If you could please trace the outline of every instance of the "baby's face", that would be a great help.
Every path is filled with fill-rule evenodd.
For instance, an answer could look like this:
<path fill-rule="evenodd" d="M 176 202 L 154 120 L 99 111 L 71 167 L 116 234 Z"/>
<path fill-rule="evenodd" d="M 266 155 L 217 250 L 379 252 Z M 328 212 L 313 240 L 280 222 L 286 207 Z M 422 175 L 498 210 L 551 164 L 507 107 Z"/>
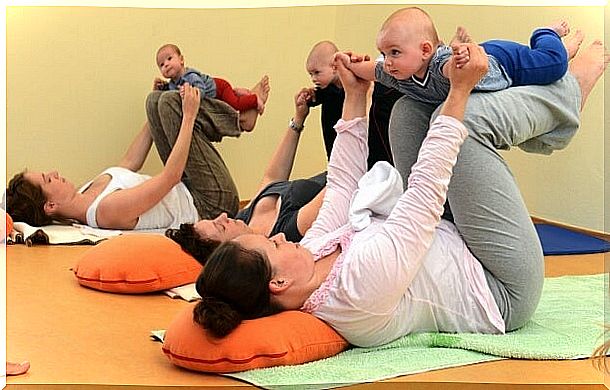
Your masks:
<path fill-rule="evenodd" d="M 183 75 L 184 71 L 184 62 L 183 57 L 175 52 L 175 50 L 170 47 L 166 47 L 161 49 L 157 55 L 157 64 L 160 70 L 163 77 L 171 79 L 177 79 Z"/>
<path fill-rule="evenodd" d="M 306 69 L 309 75 L 313 84 L 317 87 L 323 89 L 336 80 L 337 76 L 330 62 L 320 60 L 322 59 L 314 58 L 308 61 L 306 65 Z"/>
<path fill-rule="evenodd" d="M 394 23 L 388 26 L 378 34 L 377 41 L 377 46 L 384 59 L 384 71 L 397 79 L 404 80 L 409 78 L 425 69 L 425 65 L 423 52 L 419 46 L 413 39 L 409 39 L 408 33 L 402 28 Z"/>

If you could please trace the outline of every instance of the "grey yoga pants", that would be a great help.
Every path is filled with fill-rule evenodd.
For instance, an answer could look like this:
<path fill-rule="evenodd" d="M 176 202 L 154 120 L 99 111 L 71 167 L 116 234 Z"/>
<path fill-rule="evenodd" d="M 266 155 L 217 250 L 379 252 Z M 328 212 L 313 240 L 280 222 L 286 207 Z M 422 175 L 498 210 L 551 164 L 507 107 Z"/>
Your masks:
<path fill-rule="evenodd" d="M 533 314 L 540 298 L 544 275 L 544 260 L 540 243 L 517 185 L 508 166 L 496 149 L 508 149 L 515 145 L 527 151 L 548 154 L 567 145 L 578 128 L 581 96 L 577 80 L 567 73 L 562 79 L 550 85 L 515 87 L 492 93 L 474 93 L 469 100 L 464 122 L 470 133 L 461 149 L 448 190 L 448 202 L 456 225 L 468 247 L 484 267 L 487 281 L 509 331 L 521 327 Z M 403 98 L 395 104 L 390 121 L 390 140 L 395 166 L 400 172 L 405 183 L 427 131 L 430 117 L 437 107 Z"/>

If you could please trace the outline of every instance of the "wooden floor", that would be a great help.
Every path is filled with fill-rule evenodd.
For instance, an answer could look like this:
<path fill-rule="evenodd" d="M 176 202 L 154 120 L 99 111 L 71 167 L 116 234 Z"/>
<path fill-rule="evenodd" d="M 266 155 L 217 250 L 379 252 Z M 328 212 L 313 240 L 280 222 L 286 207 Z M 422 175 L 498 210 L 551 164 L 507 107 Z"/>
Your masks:
<path fill-rule="evenodd" d="M 6 249 L 7 279 L 7 360 L 18 362 L 29 359 L 31 366 L 28 374 L 7 378 L 7 389 L 114 389 L 124 386 L 134 390 L 145 389 L 193 389 L 201 387 L 237 388 L 250 385 L 222 376 L 208 375 L 180 369 L 170 364 L 161 352 L 161 344 L 150 340 L 148 336 L 151 329 L 165 329 L 171 320 L 186 305 L 184 301 L 171 299 L 161 294 L 123 295 L 104 293 L 80 287 L 70 269 L 88 246 L 49 246 L 27 247 L 17 244 Z M 447 369 L 406 376 L 376 383 L 359 385 L 354 388 L 403 388 L 407 382 L 412 389 L 466 389 L 489 388 L 498 389 L 521 388 L 528 383 L 527 388 L 564 389 L 603 389 L 610 381 L 587 360 L 565 361 L 540 361 L 506 360 Z M 604 263 L 610 264 L 608 254 L 546 257 L 546 276 L 604 273 Z"/>

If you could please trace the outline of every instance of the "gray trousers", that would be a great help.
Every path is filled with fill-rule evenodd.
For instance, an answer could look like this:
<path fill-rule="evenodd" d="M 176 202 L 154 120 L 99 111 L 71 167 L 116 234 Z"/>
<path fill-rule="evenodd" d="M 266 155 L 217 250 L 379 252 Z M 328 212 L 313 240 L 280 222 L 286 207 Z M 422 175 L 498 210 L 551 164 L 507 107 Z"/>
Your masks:
<path fill-rule="evenodd" d="M 475 93 L 469 98 L 464 123 L 470 132 L 460 151 L 448 191 L 448 201 L 454 221 L 466 244 L 483 266 L 488 284 L 501 312 L 508 331 L 521 327 L 533 314 L 540 298 L 544 276 L 544 260 L 539 240 L 511 171 L 496 149 L 508 149 L 512 146 L 518 146 L 525 150 L 546 154 L 566 146 L 578 128 L 581 96 L 578 84 L 572 75 L 568 74 L 552 85 L 516 87 L 492 93 Z M 428 128 L 429 120 L 436 107 L 405 98 L 397 102 L 392 112 L 389 129 L 391 147 L 395 165 L 406 182 Z"/>
<path fill-rule="evenodd" d="M 189 190 L 192 196 L 200 218 L 207 219 L 214 218 L 223 212 L 233 217 L 237 212 L 239 205 L 239 198 L 237 189 L 229 172 L 222 158 L 210 141 L 223 138 L 215 130 L 216 126 L 233 130 L 237 123 L 237 116 L 230 111 L 225 112 L 220 107 L 218 115 L 213 111 L 207 110 L 202 101 L 195 123 L 188 159 L 183 173 L 182 180 Z M 167 160 L 179 133 L 182 121 L 182 103 L 178 91 L 153 91 L 148 96 L 146 102 L 146 110 L 153 140 L 160 157 L 164 164 Z"/>

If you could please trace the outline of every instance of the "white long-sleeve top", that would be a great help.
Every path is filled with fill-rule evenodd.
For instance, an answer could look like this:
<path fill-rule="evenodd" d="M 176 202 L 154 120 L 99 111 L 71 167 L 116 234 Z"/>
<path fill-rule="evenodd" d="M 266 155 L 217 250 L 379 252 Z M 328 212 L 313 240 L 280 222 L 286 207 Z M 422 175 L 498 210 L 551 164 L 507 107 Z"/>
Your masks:
<path fill-rule="evenodd" d="M 323 205 L 316 220 L 301 242 L 318 260 L 341 246 L 342 251 L 325 281 L 306 301 L 302 309 L 327 322 L 351 343 L 358 346 L 375 346 L 385 344 L 409 333 L 426 331 L 504 333 L 505 325 L 486 281 L 482 266 L 470 252 L 453 224 L 440 219 L 452 170 L 460 147 L 468 132 L 461 122 L 449 116 L 439 116 L 432 125 L 422 146 L 419 157 L 408 180 L 408 187 L 398 201 L 387 219 L 374 218 L 371 224 L 363 230 L 355 232 L 348 220 L 350 200 L 360 178 L 366 172 L 367 144 L 367 126 L 364 118 L 337 122 L 336 129 L 338 134 L 328 168 L 327 190 Z"/>

